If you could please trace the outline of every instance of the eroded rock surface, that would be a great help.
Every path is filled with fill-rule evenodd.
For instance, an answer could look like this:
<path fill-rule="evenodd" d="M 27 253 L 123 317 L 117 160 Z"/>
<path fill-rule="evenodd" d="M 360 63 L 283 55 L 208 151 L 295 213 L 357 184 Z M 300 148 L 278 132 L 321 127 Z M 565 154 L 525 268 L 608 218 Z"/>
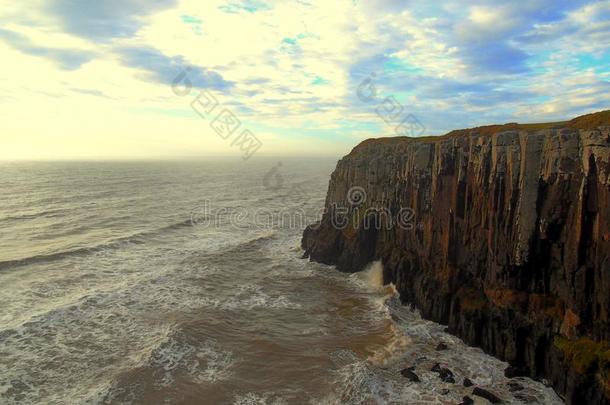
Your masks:
<path fill-rule="evenodd" d="M 539 129 L 534 125 L 510 125 L 455 131 L 443 137 L 371 139 L 362 143 L 340 161 L 331 177 L 323 219 L 305 230 L 302 245 L 310 259 L 337 266 L 341 271 L 356 272 L 373 260 L 383 260 L 385 281 L 395 283 L 403 301 L 419 308 L 423 316 L 447 325 L 450 332 L 506 361 L 533 378 L 548 380 L 568 403 L 610 404 L 610 114 L 606 112 L 578 118 L 550 128 Z M 363 199 L 354 198 L 354 193 L 365 194 Z"/>

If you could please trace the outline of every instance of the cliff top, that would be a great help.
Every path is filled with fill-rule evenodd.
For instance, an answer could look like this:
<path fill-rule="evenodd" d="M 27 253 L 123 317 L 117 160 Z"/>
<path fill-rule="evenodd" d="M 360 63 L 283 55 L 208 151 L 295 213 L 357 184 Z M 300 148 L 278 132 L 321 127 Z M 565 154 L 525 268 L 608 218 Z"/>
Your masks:
<path fill-rule="evenodd" d="M 523 130 L 528 132 L 532 132 L 547 129 L 571 128 L 576 129 L 591 130 L 601 126 L 610 126 L 610 110 L 606 110 L 580 116 L 568 121 L 553 122 L 545 123 L 532 123 L 526 124 L 512 123 L 489 125 L 470 128 L 453 130 L 446 134 L 438 136 L 412 137 L 399 136 L 393 137 L 371 138 L 363 141 L 352 150 L 352 153 L 361 147 L 373 144 L 388 144 L 401 143 L 407 141 L 437 141 L 456 136 L 467 135 L 473 132 L 477 132 L 481 135 L 490 135 L 501 132 L 511 130 Z"/>

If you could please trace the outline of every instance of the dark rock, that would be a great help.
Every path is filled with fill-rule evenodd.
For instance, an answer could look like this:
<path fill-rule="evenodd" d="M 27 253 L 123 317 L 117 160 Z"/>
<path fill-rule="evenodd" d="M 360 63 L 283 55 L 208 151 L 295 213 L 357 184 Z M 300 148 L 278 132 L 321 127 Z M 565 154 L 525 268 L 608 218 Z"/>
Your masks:
<path fill-rule="evenodd" d="M 507 384 L 509 387 L 509 391 L 513 392 L 520 391 L 524 389 L 523 385 L 520 384 L 516 382 L 510 382 Z"/>
<path fill-rule="evenodd" d="M 494 394 L 489 391 L 486 390 L 479 387 L 475 387 L 472 393 L 473 395 L 481 397 L 487 400 L 492 403 L 496 404 L 498 403 L 502 403 L 502 400 Z"/>
<path fill-rule="evenodd" d="M 472 405 L 474 404 L 474 400 L 467 396 L 464 396 L 461 403 L 457 404 L 460 405 Z"/>
<path fill-rule="evenodd" d="M 463 385 L 465 387 L 470 387 L 474 385 L 472 381 L 468 378 L 464 378 Z"/>
<path fill-rule="evenodd" d="M 432 366 L 431 371 L 439 373 L 439 378 L 443 381 L 449 383 L 455 383 L 455 379 L 453 374 L 451 370 L 447 369 L 448 368 L 441 367 L 439 363 L 435 363 L 433 367 Z"/>
<path fill-rule="evenodd" d="M 318 225 L 306 227 L 301 244 L 312 260 L 337 266 L 340 271 L 356 272 L 375 260 L 382 260 L 384 281 L 395 285 L 403 303 L 416 306 L 424 318 L 443 324 L 466 342 L 497 356 L 537 379 L 546 378 L 569 404 L 605 405 L 610 403 L 607 378 L 594 355 L 586 364 L 572 354 L 588 350 L 574 345 L 593 342 L 603 348 L 610 344 L 610 157 L 610 113 L 605 112 L 581 117 L 559 125 L 528 127 L 511 124 L 454 131 L 446 136 L 418 138 L 400 137 L 365 140 L 339 161 L 330 181 L 325 205 L 326 211 Z M 387 208 L 395 226 L 372 226 L 368 208 Z M 349 204 L 348 191 L 354 187 L 363 187 L 367 198 L 356 208 Z M 341 206 L 351 210 L 348 215 L 353 221 L 345 227 L 341 226 Z"/>
<path fill-rule="evenodd" d="M 437 345 L 436 350 L 439 351 L 443 351 L 448 349 L 448 346 L 443 342 L 441 342 Z"/>
<path fill-rule="evenodd" d="M 520 377 L 527 376 L 527 372 L 524 370 L 516 367 L 510 366 L 505 369 L 504 373 L 505 377 L 510 378 Z"/>
<path fill-rule="evenodd" d="M 444 382 L 451 383 L 455 384 L 455 379 L 453 374 L 449 369 L 445 368 L 441 368 L 439 372 L 439 376 L 442 381 Z"/>
<path fill-rule="evenodd" d="M 535 397 L 528 395 L 527 395 L 520 393 L 516 393 L 518 394 L 514 394 L 514 397 L 520 401 L 520 402 L 528 404 L 534 403 L 538 403 L 537 399 Z"/>
<path fill-rule="evenodd" d="M 418 375 L 413 372 L 414 368 L 415 367 L 410 367 L 402 370 L 401 373 L 404 377 L 408 379 L 412 382 L 419 382 L 421 381 Z"/>

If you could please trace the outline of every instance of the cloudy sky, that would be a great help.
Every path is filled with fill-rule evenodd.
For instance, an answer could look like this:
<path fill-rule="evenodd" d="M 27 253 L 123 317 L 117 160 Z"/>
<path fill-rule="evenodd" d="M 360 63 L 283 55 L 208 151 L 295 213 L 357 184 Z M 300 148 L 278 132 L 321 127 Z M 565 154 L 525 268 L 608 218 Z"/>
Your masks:
<path fill-rule="evenodd" d="M 289 0 L 266 2 L 255 0 L 32 0 L 25 2 L 0 0 L 0 159 L 112 157 L 157 157 L 243 154 L 243 147 L 235 139 L 256 139 L 260 156 L 293 154 L 342 155 L 364 138 L 402 134 L 441 134 L 451 129 L 492 123 L 554 121 L 610 107 L 610 1 L 553 0 L 503 1 L 355 0 Z"/>

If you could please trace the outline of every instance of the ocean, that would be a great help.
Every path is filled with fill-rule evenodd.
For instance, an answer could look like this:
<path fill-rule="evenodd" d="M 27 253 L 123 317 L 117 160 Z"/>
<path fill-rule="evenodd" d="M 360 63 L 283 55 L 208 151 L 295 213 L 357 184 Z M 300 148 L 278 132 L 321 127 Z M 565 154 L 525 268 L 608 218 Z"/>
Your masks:
<path fill-rule="evenodd" d="M 511 403 L 562 404 L 551 388 L 526 378 L 506 379 L 503 374 L 506 364 L 444 332 L 444 326 L 421 319 L 416 310 L 400 304 L 393 286 L 384 286 L 381 277 L 383 263 L 373 262 L 364 273 L 346 274 L 302 258 L 300 239 L 305 226 L 320 217 L 335 158 L 254 158 L 244 163 L 238 158 L 145 162 L 0 162 L 0 404 L 456 404 L 473 391 L 461 383 L 465 377 Z M 437 363 L 451 370 L 457 383 L 444 382 L 430 369 Z M 422 381 L 412 382 L 400 373 L 410 365 Z M 436 350 L 441 341 L 448 349 Z"/>

